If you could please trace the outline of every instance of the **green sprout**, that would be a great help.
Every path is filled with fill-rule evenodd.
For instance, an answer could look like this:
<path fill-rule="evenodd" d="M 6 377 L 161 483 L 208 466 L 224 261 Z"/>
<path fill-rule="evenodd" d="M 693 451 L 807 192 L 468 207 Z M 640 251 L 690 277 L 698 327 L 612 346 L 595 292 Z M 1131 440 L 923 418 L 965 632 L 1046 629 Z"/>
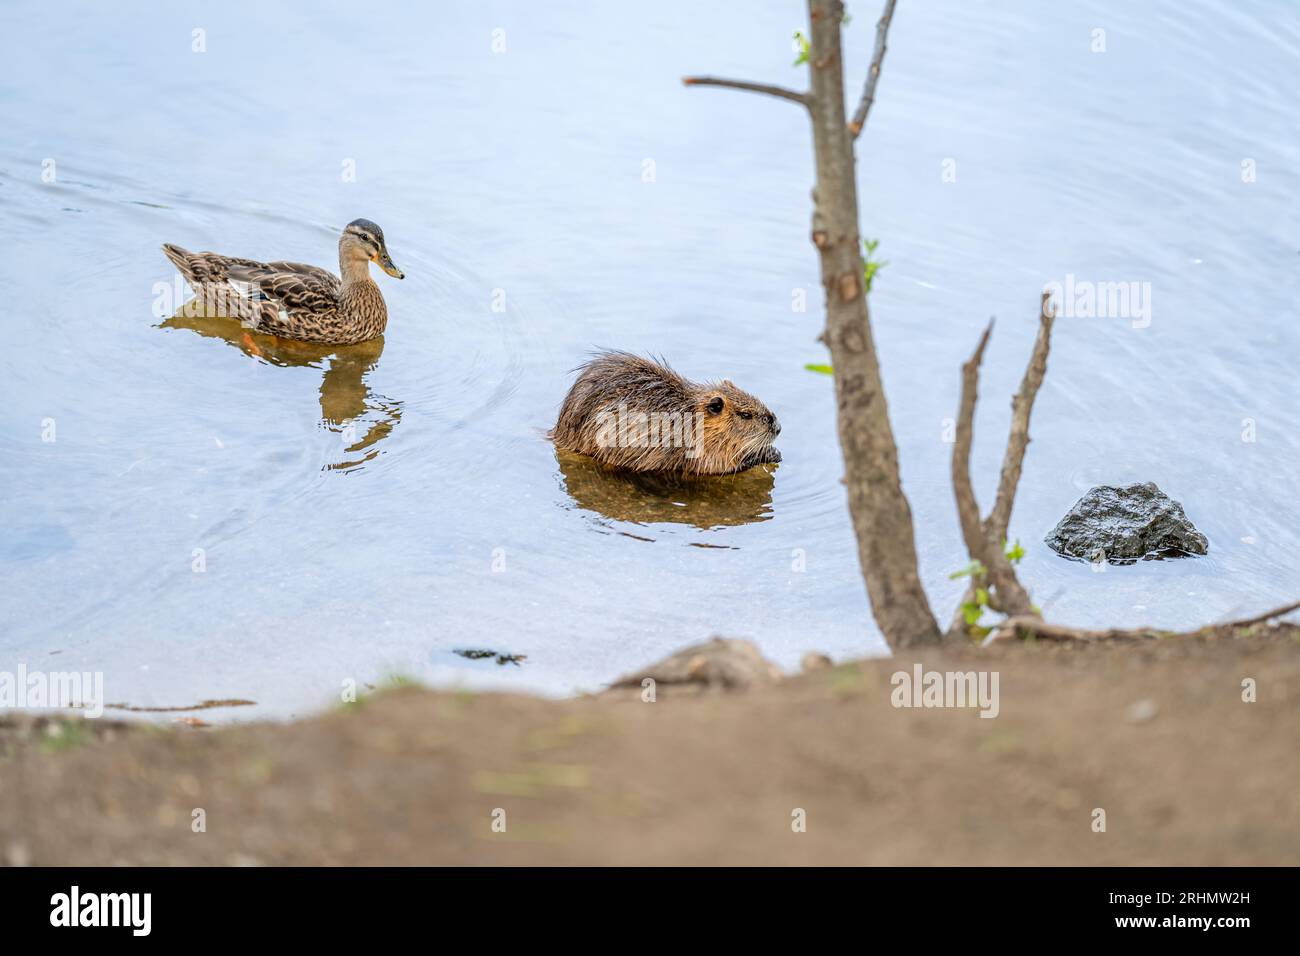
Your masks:
<path fill-rule="evenodd" d="M 878 270 L 889 263 L 885 261 L 875 260 L 872 257 L 879 245 L 879 240 L 864 240 L 863 243 L 866 254 L 862 259 L 864 283 L 866 293 L 870 293 L 874 277 Z M 827 375 L 834 375 L 833 365 L 809 363 L 804 366 L 805 370 Z M 802 34 L 796 32 L 795 36 L 802 40 Z M 807 56 L 806 40 L 803 57 Z"/>
<path fill-rule="evenodd" d="M 864 240 L 864 246 L 866 254 L 863 258 L 863 273 L 866 292 L 870 293 L 874 276 L 879 269 L 889 263 L 885 261 L 873 260 L 872 256 L 879 245 L 879 240 Z"/>
<path fill-rule="evenodd" d="M 974 638 L 979 639 L 987 635 L 991 628 L 978 625 L 989 604 L 989 591 L 981 584 L 977 583 L 971 599 L 961 604 L 963 618 Z M 979 560 L 974 560 L 964 567 L 950 574 L 948 579 L 955 580 L 968 576 L 975 582 L 981 582 L 987 573 L 985 566 Z M 1013 564 L 1018 564 L 1024 557 L 1026 553 L 1019 540 L 1009 547 L 1004 538 L 1003 548 L 1006 558 Z M 1039 611 L 1035 605 L 1034 610 Z"/>
<path fill-rule="evenodd" d="M 966 576 L 979 577 L 985 574 L 986 570 L 982 563 L 977 560 L 971 562 L 965 567 L 948 575 L 950 580 L 956 580 Z"/>
<path fill-rule="evenodd" d="M 798 46 L 799 53 L 798 58 L 794 61 L 793 66 L 798 66 L 808 62 L 810 53 L 810 45 L 809 41 L 801 31 L 795 30 L 793 37 Z"/>

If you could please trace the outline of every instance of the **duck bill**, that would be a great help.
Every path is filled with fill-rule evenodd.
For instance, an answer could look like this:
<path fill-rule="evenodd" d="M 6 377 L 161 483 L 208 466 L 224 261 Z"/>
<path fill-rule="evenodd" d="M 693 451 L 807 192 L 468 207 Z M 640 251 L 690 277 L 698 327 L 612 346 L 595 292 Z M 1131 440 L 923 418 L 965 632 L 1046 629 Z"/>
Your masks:
<path fill-rule="evenodd" d="M 375 260 L 382 270 L 389 275 L 399 279 L 404 279 L 404 274 L 395 264 L 385 249 L 380 252 Z"/>

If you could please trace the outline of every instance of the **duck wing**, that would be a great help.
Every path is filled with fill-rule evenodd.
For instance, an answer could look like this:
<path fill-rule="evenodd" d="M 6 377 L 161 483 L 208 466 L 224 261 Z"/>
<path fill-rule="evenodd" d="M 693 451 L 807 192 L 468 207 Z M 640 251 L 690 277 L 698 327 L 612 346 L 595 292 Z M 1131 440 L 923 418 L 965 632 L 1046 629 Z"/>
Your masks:
<path fill-rule="evenodd" d="M 273 261 L 262 265 L 265 270 L 270 273 L 294 275 L 310 277 L 313 281 L 329 285 L 337 290 L 341 288 L 341 281 L 337 276 L 325 269 L 307 264 L 285 261 Z"/>
<path fill-rule="evenodd" d="M 227 271 L 227 279 L 248 297 L 263 301 L 263 314 L 269 311 L 283 316 L 332 314 L 337 308 L 342 283 L 337 277 L 323 269 L 294 263 L 274 262 L 265 264 L 256 263 L 246 266 L 231 266 Z"/>

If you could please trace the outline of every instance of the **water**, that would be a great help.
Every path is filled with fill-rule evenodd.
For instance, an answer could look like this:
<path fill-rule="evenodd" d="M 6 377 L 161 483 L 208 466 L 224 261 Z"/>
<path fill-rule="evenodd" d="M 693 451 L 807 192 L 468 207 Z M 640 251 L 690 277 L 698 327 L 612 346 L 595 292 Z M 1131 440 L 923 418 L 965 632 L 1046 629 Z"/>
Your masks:
<path fill-rule="evenodd" d="M 243 697 L 258 706 L 210 712 L 216 719 L 299 715 L 337 702 L 342 685 L 391 677 L 562 694 L 586 689 L 713 633 L 750 637 L 786 668 L 812 648 L 839 658 L 886 652 L 868 609 L 843 498 L 830 380 L 801 366 L 824 361 L 816 258 L 807 238 L 812 174 L 808 124 L 792 104 L 733 92 L 682 88 L 681 75 L 704 72 L 803 85 L 789 48 L 803 5 L 653 4 L 390 4 L 379 12 L 336 2 L 297 13 L 264 4 L 6 4 L 0 15 L 0 164 L 6 340 L 2 355 L 0 667 L 103 670 L 109 701 L 150 708 Z M 957 404 L 958 369 L 990 314 L 999 320 L 986 361 L 974 459 L 977 489 L 989 506 L 1014 391 L 1032 340 L 1038 289 L 1052 279 L 1151 282 L 1151 325 L 1120 318 L 1060 320 L 1011 531 L 1027 545 L 1022 579 L 1055 620 L 1185 627 L 1282 603 L 1300 589 L 1295 479 L 1300 463 L 1295 376 L 1300 160 L 1293 82 L 1300 59 L 1300 16 L 1291 4 L 1099 3 L 1087 10 L 949 1 L 902 5 L 859 164 L 865 234 L 883 240 L 872 306 L 926 586 L 943 621 L 961 590 L 946 575 L 963 563 L 942 433 Z M 693 378 L 733 378 L 781 416 L 783 464 L 699 494 L 602 479 L 543 440 L 575 367 L 595 345 L 657 352 Z M 248 350 L 235 332 L 155 314 L 175 277 L 158 244 L 336 266 L 337 228 L 357 216 L 380 222 L 405 282 L 377 275 L 392 315 L 385 341 L 347 352 Z M 1211 539 L 1208 558 L 1094 571 L 1053 556 L 1040 539 L 1092 483 L 1156 480 Z M 856 90 L 869 56 L 877 10 L 853 4 L 849 79 Z M 524 656 L 518 663 L 456 655 L 470 648 Z"/>

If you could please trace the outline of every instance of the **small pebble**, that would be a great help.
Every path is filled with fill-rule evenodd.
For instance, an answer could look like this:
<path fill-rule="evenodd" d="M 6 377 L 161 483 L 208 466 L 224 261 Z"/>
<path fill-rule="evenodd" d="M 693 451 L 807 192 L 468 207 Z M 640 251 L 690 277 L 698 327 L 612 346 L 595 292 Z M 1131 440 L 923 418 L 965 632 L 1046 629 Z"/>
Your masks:
<path fill-rule="evenodd" d="M 1150 699 L 1142 699 L 1131 705 L 1127 712 L 1128 721 L 1134 723 L 1140 723 L 1149 721 L 1157 715 L 1158 711 L 1157 703 Z"/>

